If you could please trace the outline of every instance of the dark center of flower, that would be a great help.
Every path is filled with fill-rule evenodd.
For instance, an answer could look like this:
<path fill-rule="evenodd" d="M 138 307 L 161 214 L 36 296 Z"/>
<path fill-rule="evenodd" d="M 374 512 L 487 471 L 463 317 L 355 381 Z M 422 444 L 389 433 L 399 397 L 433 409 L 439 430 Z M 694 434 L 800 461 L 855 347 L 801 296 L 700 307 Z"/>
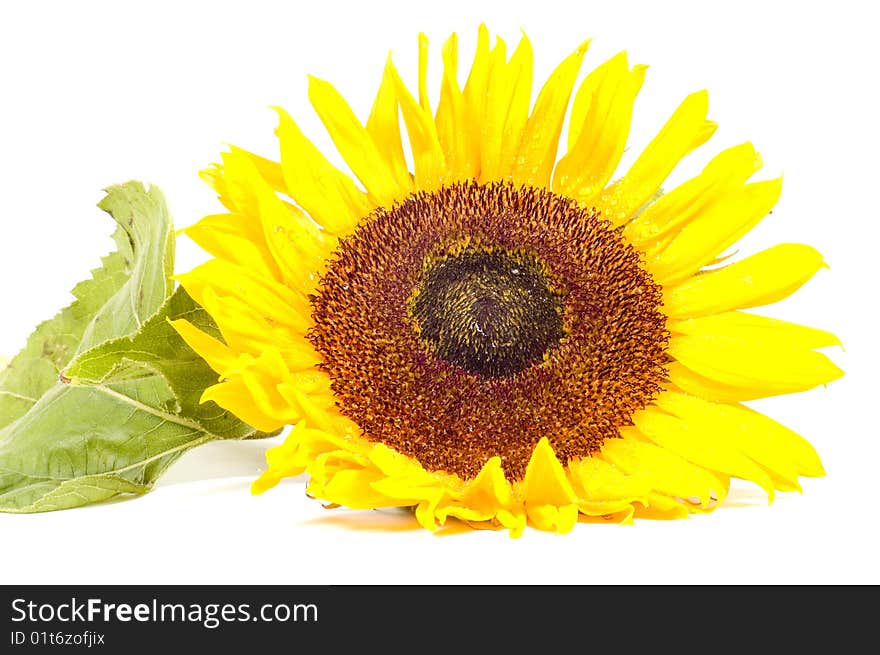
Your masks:
<path fill-rule="evenodd" d="M 548 349 L 558 344 L 563 335 L 563 294 L 553 291 L 539 263 L 532 256 L 470 247 L 461 252 L 445 256 L 429 263 L 423 274 L 411 307 L 411 313 L 418 326 L 420 337 L 437 356 L 468 371 L 490 377 L 501 377 L 515 374 L 540 361 Z"/>

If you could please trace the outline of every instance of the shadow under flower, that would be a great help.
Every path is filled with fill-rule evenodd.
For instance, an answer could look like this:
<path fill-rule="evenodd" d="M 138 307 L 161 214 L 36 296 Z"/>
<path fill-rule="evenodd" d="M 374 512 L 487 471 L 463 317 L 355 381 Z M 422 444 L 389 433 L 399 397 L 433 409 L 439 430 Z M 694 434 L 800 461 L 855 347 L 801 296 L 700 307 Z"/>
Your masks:
<path fill-rule="evenodd" d="M 368 510 L 353 510 L 340 507 L 327 507 L 325 514 L 301 521 L 301 525 L 321 525 L 342 527 L 353 530 L 375 532 L 393 532 L 414 531 L 422 529 L 416 520 L 412 511 L 407 508 L 388 508 Z"/>
<path fill-rule="evenodd" d="M 720 507 L 719 510 L 765 506 L 769 504 L 766 493 L 762 489 L 750 486 L 737 486 L 730 489 L 728 495 Z M 789 494 L 777 494 L 776 499 L 772 502 L 778 502 Z"/>
<path fill-rule="evenodd" d="M 356 510 L 335 506 L 326 506 L 326 514 L 301 521 L 301 525 L 320 525 L 341 527 L 347 529 L 368 532 L 394 532 L 417 531 L 423 529 L 416 519 L 412 508 L 387 508 L 367 510 Z M 723 504 L 712 511 L 767 506 L 767 495 L 761 490 L 745 486 L 739 487 L 731 487 Z M 432 534 L 435 536 L 450 536 L 488 530 L 488 531 L 507 532 L 502 527 L 488 523 L 474 524 L 451 517 Z M 594 516 L 580 515 L 578 522 L 588 524 L 618 525 L 622 523 L 620 515 Z M 653 515 L 642 512 L 636 515 L 634 522 L 657 520 L 669 520 L 670 516 L 661 514 Z M 691 517 L 695 517 L 704 512 L 698 511 Z"/>

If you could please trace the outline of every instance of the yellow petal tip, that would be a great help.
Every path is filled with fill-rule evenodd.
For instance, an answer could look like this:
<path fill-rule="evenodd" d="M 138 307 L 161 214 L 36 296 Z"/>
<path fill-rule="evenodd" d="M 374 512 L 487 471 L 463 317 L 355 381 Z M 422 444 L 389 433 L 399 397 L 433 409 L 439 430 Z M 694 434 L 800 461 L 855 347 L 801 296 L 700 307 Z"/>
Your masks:
<path fill-rule="evenodd" d="M 249 488 L 252 495 L 259 495 L 278 484 L 280 480 L 279 478 L 263 473 L 260 477 L 253 481 Z"/>
<path fill-rule="evenodd" d="M 695 102 L 699 102 L 706 105 L 708 108 L 708 104 L 709 96 L 708 89 L 701 89 L 690 94 L 687 99 Z"/>

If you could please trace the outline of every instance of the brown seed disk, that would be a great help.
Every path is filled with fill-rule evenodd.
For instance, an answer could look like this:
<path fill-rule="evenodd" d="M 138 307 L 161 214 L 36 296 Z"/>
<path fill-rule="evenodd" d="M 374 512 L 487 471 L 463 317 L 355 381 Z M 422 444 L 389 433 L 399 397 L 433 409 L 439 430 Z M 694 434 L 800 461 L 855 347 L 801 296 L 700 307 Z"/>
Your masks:
<path fill-rule="evenodd" d="M 390 209 L 377 209 L 339 244 L 312 299 L 314 325 L 309 336 L 332 380 L 340 411 L 356 422 L 367 439 L 383 443 L 419 461 L 427 470 L 448 471 L 471 480 L 490 457 L 499 456 L 508 479 L 521 479 L 536 443 L 545 435 L 562 463 L 593 454 L 657 394 L 665 375 L 664 362 L 668 335 L 660 308 L 662 290 L 642 267 L 639 254 L 593 211 L 546 190 L 503 183 L 479 184 L 470 181 L 412 195 Z M 504 325 L 505 339 L 486 340 L 476 327 L 469 335 L 460 311 L 461 299 L 485 298 L 494 294 L 505 299 L 492 305 L 496 322 Z M 519 263 L 531 270 L 527 284 L 505 280 L 497 261 Z M 436 275 L 440 264 L 455 268 L 454 274 Z M 561 330 L 551 324 L 556 310 L 561 311 Z M 510 354 L 489 351 L 511 342 Z"/>

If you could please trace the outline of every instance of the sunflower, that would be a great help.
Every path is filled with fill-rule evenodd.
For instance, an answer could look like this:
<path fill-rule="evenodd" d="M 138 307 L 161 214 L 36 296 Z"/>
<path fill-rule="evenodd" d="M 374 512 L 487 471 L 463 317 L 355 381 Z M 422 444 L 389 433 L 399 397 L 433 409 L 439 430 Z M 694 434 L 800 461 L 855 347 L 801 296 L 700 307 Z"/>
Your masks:
<path fill-rule="evenodd" d="M 659 188 L 682 158 L 713 136 L 705 91 L 688 95 L 624 175 L 611 181 L 626 146 L 633 106 L 647 70 L 618 53 L 576 83 L 588 42 L 583 43 L 552 72 L 532 105 L 532 46 L 524 35 L 512 54 L 481 25 L 472 65 L 461 87 L 455 33 L 443 44 L 443 76 L 436 111 L 426 93 L 427 38 L 419 36 L 418 96 L 411 94 L 389 57 L 367 123 L 360 122 L 342 96 L 327 82 L 310 77 L 309 98 L 356 181 L 325 158 L 284 110 L 277 108 L 280 163 L 234 147 L 204 174 L 228 211 L 204 218 L 184 231 L 214 257 L 178 279 L 216 321 L 223 339 L 212 338 L 181 319 L 174 327 L 220 376 L 203 395 L 263 432 L 293 425 L 283 443 L 267 451 L 268 466 L 252 487 L 258 494 L 288 476 L 308 475 L 307 493 L 330 504 L 357 508 L 410 507 L 421 525 L 434 530 L 452 516 L 478 527 L 502 527 L 519 536 L 526 525 L 562 533 L 590 517 L 628 522 L 635 516 L 674 518 L 713 509 L 724 501 L 732 477 L 754 482 L 766 492 L 800 490 L 799 476 L 823 476 L 823 465 L 808 441 L 742 403 L 751 399 L 808 390 L 843 374 L 818 348 L 839 344 L 834 334 L 741 310 L 775 302 L 793 293 L 824 265 L 820 253 L 807 245 L 784 243 L 730 263 L 722 253 L 770 212 L 780 194 L 782 180 L 748 181 L 762 164 L 752 144 L 744 143 L 719 152 L 696 177 L 663 194 Z M 403 144 L 411 147 L 411 172 Z"/>

